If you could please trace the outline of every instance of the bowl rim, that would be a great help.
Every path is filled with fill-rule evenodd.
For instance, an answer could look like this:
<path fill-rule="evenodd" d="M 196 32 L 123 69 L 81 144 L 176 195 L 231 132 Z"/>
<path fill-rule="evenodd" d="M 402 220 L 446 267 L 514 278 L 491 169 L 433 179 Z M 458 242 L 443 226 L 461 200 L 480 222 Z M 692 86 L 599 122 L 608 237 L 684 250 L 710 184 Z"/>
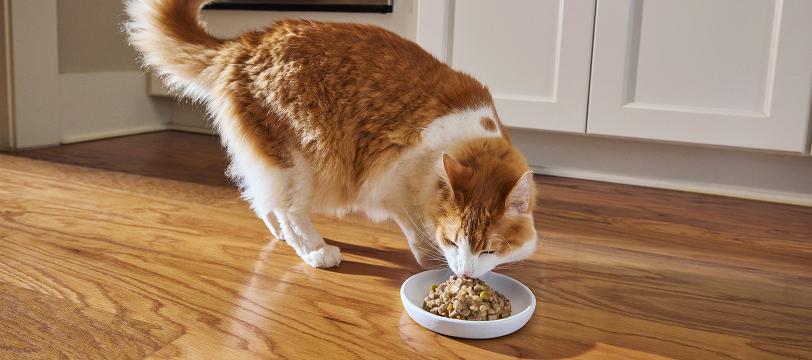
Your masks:
<path fill-rule="evenodd" d="M 509 276 L 494 272 L 487 273 L 493 275 L 505 278 L 520 285 L 530 296 L 530 302 L 529 306 L 517 314 L 512 314 L 508 317 L 503 319 L 480 321 L 456 319 L 445 317 L 430 313 L 411 301 L 405 294 L 405 287 L 407 283 L 411 281 L 418 275 L 428 272 L 440 271 L 444 269 L 431 269 L 414 274 L 405 280 L 401 286 L 400 291 L 401 299 L 405 306 L 424 313 L 430 317 L 441 321 L 445 321 L 453 323 L 466 324 L 470 326 L 482 326 L 503 323 L 513 321 L 529 312 L 535 312 L 536 302 L 535 294 L 525 285 L 519 281 Z"/>

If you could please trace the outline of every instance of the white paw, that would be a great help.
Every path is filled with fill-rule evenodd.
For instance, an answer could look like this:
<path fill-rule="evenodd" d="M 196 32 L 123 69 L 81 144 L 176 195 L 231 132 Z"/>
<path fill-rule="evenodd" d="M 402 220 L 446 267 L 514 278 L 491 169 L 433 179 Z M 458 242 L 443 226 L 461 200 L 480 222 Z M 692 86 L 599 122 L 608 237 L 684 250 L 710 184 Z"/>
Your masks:
<path fill-rule="evenodd" d="M 329 268 L 338 266 L 341 261 L 341 253 L 339 247 L 328 245 L 323 246 L 325 247 L 307 253 L 302 257 L 304 261 L 312 267 L 321 268 Z"/>

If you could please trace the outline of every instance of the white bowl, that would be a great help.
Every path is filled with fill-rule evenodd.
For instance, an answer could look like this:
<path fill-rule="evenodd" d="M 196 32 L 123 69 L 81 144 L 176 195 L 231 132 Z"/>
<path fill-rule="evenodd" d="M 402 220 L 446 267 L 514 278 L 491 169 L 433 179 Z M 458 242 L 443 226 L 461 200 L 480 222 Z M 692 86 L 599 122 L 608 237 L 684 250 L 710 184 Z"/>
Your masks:
<path fill-rule="evenodd" d="M 476 321 L 452 319 L 436 315 L 422 309 L 423 300 L 427 295 L 431 285 L 445 282 L 453 274 L 448 270 L 437 269 L 425 271 L 414 275 L 407 279 L 401 287 L 400 293 L 402 302 L 408 314 L 415 322 L 432 331 L 449 336 L 473 339 L 485 339 L 498 337 L 510 334 L 518 330 L 528 322 L 534 312 L 536 305 L 536 300 L 530 289 L 516 280 L 504 275 L 490 272 L 479 278 L 491 287 L 508 298 L 511 302 L 512 314 L 507 318 L 488 321 Z"/>

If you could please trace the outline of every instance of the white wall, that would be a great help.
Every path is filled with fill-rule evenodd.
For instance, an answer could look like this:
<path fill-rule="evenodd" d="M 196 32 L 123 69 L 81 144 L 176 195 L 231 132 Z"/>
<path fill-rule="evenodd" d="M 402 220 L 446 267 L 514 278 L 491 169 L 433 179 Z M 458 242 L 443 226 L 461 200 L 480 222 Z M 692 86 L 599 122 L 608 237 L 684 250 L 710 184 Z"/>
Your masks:
<path fill-rule="evenodd" d="M 58 0 L 58 32 L 60 73 L 79 73 L 109 71 L 139 71 L 139 66 L 137 62 L 137 52 L 127 44 L 126 36 L 121 30 L 121 24 L 125 21 L 123 0 Z"/>
<path fill-rule="evenodd" d="M 138 54 L 127 42 L 125 34 L 121 30 L 121 24 L 125 21 L 124 2 L 107 0 L 58 0 L 59 78 L 59 105 L 62 130 L 60 139 L 62 144 L 164 129 L 168 126 L 172 103 L 166 99 L 150 97 L 144 92 L 146 79 L 138 63 Z"/>
<path fill-rule="evenodd" d="M 62 126 L 61 143 L 71 143 L 167 129 L 172 105 L 169 100 L 147 96 L 145 91 L 146 75 L 139 71 L 126 71 L 112 72 L 73 73 L 59 74 L 59 108 Z"/>
<path fill-rule="evenodd" d="M 16 143 L 16 147 L 21 148 L 37 147 L 58 144 L 61 136 L 61 125 L 58 106 L 58 57 L 56 0 L 10 0 L 10 10 L 11 38 L 10 38 L 13 84 L 13 113 Z"/>
<path fill-rule="evenodd" d="M 171 103 L 168 99 L 149 97 L 145 91 L 145 76 L 138 68 L 135 53 L 130 50 L 117 24 L 124 20 L 122 1 L 93 0 L 99 6 L 96 12 L 87 7 L 92 3 L 82 0 L 36 0 L 0 0 L 10 3 L 11 40 L 10 44 L 13 84 L 10 108 L 13 108 L 13 125 L 14 149 L 24 149 L 164 129 L 168 126 Z"/>
<path fill-rule="evenodd" d="M 0 150 L 10 149 L 10 136 L 11 130 L 8 95 L 7 56 L 6 37 L 8 33 L 6 27 L 6 0 L 0 0 Z"/>

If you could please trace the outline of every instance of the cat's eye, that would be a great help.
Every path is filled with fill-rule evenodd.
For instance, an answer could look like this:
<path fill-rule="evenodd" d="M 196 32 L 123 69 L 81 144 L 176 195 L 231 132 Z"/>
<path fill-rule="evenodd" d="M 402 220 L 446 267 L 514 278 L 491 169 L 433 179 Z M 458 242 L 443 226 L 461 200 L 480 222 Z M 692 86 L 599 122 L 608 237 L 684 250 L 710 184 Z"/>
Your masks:
<path fill-rule="evenodd" d="M 482 251 L 481 250 L 480 255 L 490 254 L 494 254 L 497 252 L 495 251 Z"/>

